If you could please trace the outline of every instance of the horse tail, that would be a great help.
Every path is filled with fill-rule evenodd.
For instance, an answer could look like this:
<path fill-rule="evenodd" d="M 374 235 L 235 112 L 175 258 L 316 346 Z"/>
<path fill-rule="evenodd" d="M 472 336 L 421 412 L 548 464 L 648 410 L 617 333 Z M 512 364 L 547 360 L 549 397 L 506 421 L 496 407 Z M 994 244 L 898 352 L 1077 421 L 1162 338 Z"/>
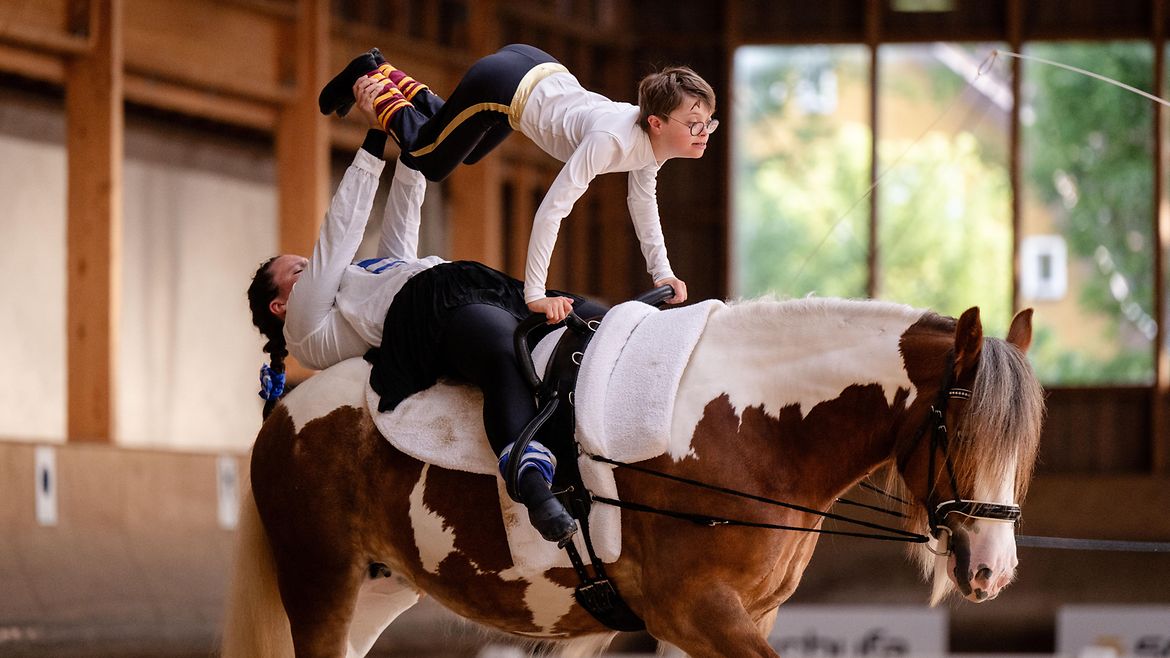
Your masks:
<path fill-rule="evenodd" d="M 275 562 L 267 535 L 261 522 L 249 482 L 245 482 L 245 490 L 242 496 L 233 567 L 221 648 L 221 658 L 243 658 L 259 656 L 292 656 L 294 653 L 289 622 L 282 605 L 277 584 Z"/>
<path fill-rule="evenodd" d="M 613 633 L 602 633 L 564 641 L 558 643 L 557 651 L 553 654 L 559 658 L 585 658 L 598 656 L 606 650 L 617 634 Z"/>

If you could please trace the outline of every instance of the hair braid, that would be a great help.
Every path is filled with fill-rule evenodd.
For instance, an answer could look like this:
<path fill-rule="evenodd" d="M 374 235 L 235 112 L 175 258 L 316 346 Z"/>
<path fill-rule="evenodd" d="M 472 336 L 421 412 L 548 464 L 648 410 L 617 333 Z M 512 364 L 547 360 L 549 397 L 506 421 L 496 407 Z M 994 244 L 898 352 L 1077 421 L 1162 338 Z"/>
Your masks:
<path fill-rule="evenodd" d="M 273 314 L 269 306 L 272 300 L 278 296 L 279 291 L 271 271 L 271 266 L 277 257 L 273 257 L 262 263 L 256 272 L 248 289 L 247 293 L 253 324 L 268 340 L 262 349 L 270 355 L 271 363 L 270 367 L 273 372 L 282 375 L 285 371 L 284 360 L 288 353 L 283 331 L 284 322 Z M 283 393 L 266 398 L 262 413 L 266 419 Z"/>

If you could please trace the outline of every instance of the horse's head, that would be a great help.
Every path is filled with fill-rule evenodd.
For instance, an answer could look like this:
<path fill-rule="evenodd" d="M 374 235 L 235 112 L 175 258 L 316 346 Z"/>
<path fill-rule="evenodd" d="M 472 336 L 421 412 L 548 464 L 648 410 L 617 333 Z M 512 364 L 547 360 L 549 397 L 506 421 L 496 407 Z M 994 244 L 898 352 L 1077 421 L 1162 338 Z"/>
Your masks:
<path fill-rule="evenodd" d="M 905 349 L 908 370 L 929 376 L 932 384 L 919 380 L 918 427 L 908 428 L 897 462 L 903 480 L 921 504 L 917 522 L 930 528 L 933 539 L 919 553 L 927 574 L 934 573 L 933 602 L 937 602 L 955 587 L 969 600 L 978 602 L 992 599 L 1012 581 L 1017 564 L 1014 528 L 1035 461 L 1044 409 L 1043 392 L 1024 356 L 1031 340 L 1031 309 L 1020 312 L 1013 320 L 1006 340 L 983 337 L 978 308 L 971 308 L 954 325 L 953 343 L 918 337 L 919 345 L 934 342 L 934 349 Z M 910 360 L 921 356 L 943 367 L 914 366 Z M 948 357 L 940 360 L 940 348 Z"/>

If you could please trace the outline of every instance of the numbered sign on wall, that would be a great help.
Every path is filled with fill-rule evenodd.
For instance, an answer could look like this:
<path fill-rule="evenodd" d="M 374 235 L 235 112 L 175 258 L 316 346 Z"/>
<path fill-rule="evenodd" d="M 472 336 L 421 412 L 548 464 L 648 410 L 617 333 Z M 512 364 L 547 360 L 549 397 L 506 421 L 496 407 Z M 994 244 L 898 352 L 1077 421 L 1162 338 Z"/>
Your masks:
<path fill-rule="evenodd" d="M 239 485 L 238 464 L 236 458 L 230 456 L 220 455 L 217 459 L 217 481 L 218 521 L 221 528 L 230 530 L 237 528 L 239 511 Z"/>
<path fill-rule="evenodd" d="M 50 446 L 37 446 L 34 453 L 35 491 L 35 513 L 38 524 L 45 526 L 55 526 L 58 522 L 58 491 L 57 474 L 55 458 L 55 449 Z"/>

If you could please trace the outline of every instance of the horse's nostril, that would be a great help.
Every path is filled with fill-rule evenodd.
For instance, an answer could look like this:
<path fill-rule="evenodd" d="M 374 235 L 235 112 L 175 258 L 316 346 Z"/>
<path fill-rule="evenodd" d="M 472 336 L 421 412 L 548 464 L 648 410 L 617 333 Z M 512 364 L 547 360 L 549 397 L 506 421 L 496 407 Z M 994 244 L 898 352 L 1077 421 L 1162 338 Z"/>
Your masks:
<path fill-rule="evenodd" d="M 992 570 L 984 565 L 976 572 L 975 576 L 975 580 L 985 580 L 990 581 L 992 577 Z"/>

